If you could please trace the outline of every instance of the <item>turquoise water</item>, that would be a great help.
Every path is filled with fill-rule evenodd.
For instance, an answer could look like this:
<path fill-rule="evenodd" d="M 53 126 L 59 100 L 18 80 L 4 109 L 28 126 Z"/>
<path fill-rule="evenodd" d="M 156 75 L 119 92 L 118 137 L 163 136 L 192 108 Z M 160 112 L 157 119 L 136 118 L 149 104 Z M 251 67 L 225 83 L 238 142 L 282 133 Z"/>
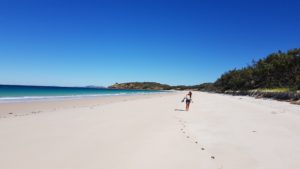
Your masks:
<path fill-rule="evenodd" d="M 143 94 L 163 92 L 164 91 L 152 90 L 132 90 L 106 89 L 92 88 L 70 87 L 55 87 L 33 86 L 28 86 L 6 85 L 0 85 L 0 101 L 4 101 L 25 100 L 45 99 L 66 98 L 91 97 L 98 96 L 119 95 L 138 94 Z"/>

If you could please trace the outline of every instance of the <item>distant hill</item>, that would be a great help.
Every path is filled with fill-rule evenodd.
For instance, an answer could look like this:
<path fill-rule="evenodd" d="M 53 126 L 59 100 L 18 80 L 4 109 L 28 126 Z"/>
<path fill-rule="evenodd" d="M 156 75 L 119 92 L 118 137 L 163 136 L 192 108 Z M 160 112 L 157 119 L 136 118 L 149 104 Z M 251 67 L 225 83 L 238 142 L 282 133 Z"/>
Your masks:
<path fill-rule="evenodd" d="M 115 83 L 115 84 L 108 87 L 108 88 L 115 89 L 136 89 L 153 90 L 198 90 L 203 88 L 203 83 L 202 85 L 187 86 L 183 85 L 173 86 L 165 84 L 163 84 L 155 82 L 130 82 L 126 83 Z M 207 83 L 204 84 L 206 86 Z"/>
<path fill-rule="evenodd" d="M 108 87 L 108 88 L 115 89 L 135 89 L 152 90 L 170 90 L 171 88 L 171 86 L 164 84 L 162 84 L 154 82 L 130 82 L 126 83 L 115 83 L 115 84 Z"/>

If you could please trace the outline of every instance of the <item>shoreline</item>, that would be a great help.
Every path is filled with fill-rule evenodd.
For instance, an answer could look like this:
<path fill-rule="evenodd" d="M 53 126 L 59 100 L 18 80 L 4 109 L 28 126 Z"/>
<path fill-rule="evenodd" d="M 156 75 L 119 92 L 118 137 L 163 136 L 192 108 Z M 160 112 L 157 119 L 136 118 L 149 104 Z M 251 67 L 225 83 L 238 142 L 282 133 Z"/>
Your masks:
<path fill-rule="evenodd" d="M 104 96 L 127 95 L 146 94 L 159 93 L 167 92 L 163 90 L 159 90 L 131 89 L 120 89 L 102 88 L 80 87 L 66 87 L 44 86 L 35 86 L 13 85 L 0 85 L 0 102 L 14 102 L 33 101 L 40 100 L 73 99 L 87 97 L 100 97 Z"/>
<path fill-rule="evenodd" d="M 139 93 L 131 94 L 111 95 L 91 96 L 64 98 L 58 98 L 56 97 L 52 99 L 24 100 L 18 101 L 0 102 L 0 118 L 7 118 L 20 116 L 24 116 L 46 112 L 50 111 L 51 112 L 59 110 L 74 108 L 83 107 L 93 107 L 108 104 L 131 100 L 143 99 L 155 97 L 159 97 L 167 95 L 172 95 L 178 92 L 158 92 L 156 93 Z"/>
<path fill-rule="evenodd" d="M 110 94 L 92 94 L 86 95 L 88 94 L 76 95 L 63 95 L 51 96 L 53 95 L 45 96 L 27 96 L 9 97 L 0 97 L 0 104 L 3 103 L 9 103 L 26 102 L 45 101 L 68 100 L 76 99 L 95 98 L 115 96 L 124 96 L 139 95 L 158 94 L 167 93 L 172 91 L 154 91 L 156 92 L 144 93 L 145 92 L 137 93 L 128 93 Z"/>

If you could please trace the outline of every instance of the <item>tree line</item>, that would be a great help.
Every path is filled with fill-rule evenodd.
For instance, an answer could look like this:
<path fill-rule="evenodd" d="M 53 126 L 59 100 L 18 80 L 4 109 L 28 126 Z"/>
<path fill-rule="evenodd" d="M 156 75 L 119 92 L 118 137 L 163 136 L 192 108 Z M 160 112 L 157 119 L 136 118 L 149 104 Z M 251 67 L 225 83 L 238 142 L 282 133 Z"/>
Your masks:
<path fill-rule="evenodd" d="M 116 83 L 108 88 L 131 89 L 137 89 L 160 90 L 200 90 L 217 92 L 234 91 L 245 91 L 255 89 L 268 89 L 285 88 L 292 91 L 300 90 L 300 48 L 295 49 L 289 50 L 286 52 L 279 51 L 271 54 L 257 61 L 252 61 L 251 65 L 238 69 L 233 69 L 226 72 L 219 77 L 215 82 L 211 83 L 205 83 L 197 85 L 191 86 L 180 85 L 178 86 L 171 86 L 166 84 L 162 84 L 154 82 L 138 82 L 120 83 Z"/>
<path fill-rule="evenodd" d="M 283 52 L 279 51 L 271 54 L 264 58 L 260 59 L 257 61 L 253 61 L 251 65 L 240 69 L 236 69 L 230 70 L 221 75 L 216 81 L 208 86 L 203 87 L 202 89 L 213 88 L 213 90 L 223 91 L 230 90 L 249 90 L 253 89 L 274 88 L 288 88 L 291 90 L 300 90 L 300 48 L 298 48 Z"/>

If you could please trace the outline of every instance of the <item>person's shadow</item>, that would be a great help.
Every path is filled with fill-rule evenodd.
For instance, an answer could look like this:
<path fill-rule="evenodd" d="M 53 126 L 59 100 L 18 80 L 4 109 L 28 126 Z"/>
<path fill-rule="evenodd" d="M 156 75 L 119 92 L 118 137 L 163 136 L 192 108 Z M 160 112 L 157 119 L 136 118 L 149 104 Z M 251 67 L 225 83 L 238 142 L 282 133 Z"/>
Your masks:
<path fill-rule="evenodd" d="M 173 111 L 186 111 L 183 109 L 176 109 Z"/>

